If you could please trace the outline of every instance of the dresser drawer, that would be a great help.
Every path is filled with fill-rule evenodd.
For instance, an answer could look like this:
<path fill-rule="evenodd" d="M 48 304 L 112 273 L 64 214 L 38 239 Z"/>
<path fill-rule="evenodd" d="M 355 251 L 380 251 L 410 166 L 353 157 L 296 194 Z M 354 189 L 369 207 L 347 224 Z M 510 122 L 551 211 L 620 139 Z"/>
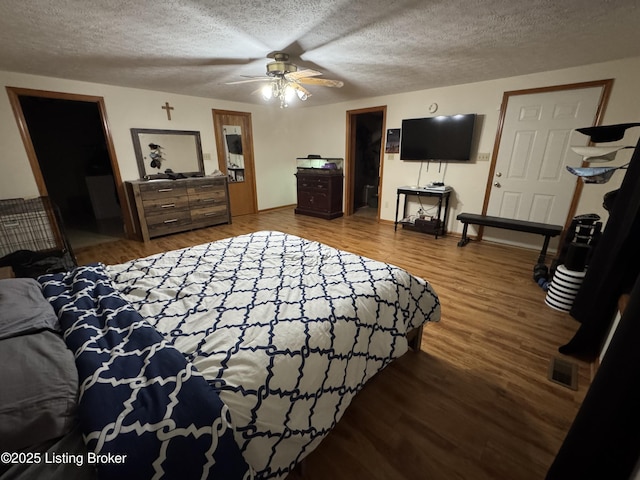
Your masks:
<path fill-rule="evenodd" d="M 191 209 L 191 220 L 194 224 L 194 226 L 201 226 L 214 225 L 228 222 L 228 211 L 226 203 L 212 206 L 205 206 Z"/>
<path fill-rule="evenodd" d="M 225 190 L 226 180 L 223 176 L 220 178 L 201 180 L 191 180 L 186 184 L 190 194 L 197 193 L 205 192 L 214 189 L 218 189 Z"/>
<path fill-rule="evenodd" d="M 298 188 L 308 190 L 328 190 L 330 183 L 330 179 L 325 177 L 307 177 L 302 178 L 298 177 Z"/>
<path fill-rule="evenodd" d="M 166 211 L 160 211 L 152 215 L 146 215 L 148 228 L 150 234 L 152 229 L 156 229 L 163 226 L 181 226 L 183 227 L 191 222 L 191 215 L 188 208 L 183 208 L 181 209 Z"/>
<path fill-rule="evenodd" d="M 151 183 L 140 185 L 140 195 L 143 201 L 146 201 L 161 198 L 184 196 L 187 196 L 187 189 L 186 185 L 166 185 L 166 183 L 161 185 L 155 185 Z"/>
<path fill-rule="evenodd" d="M 189 202 L 192 208 L 198 208 L 203 206 L 207 206 L 219 204 L 227 204 L 226 190 L 219 188 L 195 192 L 193 193 L 189 192 Z"/>
<path fill-rule="evenodd" d="M 160 197 L 151 198 L 147 199 L 148 198 L 143 199 L 143 203 L 145 215 L 154 215 L 161 214 L 161 212 L 166 212 L 183 209 L 188 209 L 189 205 L 189 200 L 188 196 L 184 195 L 182 196 Z"/>
<path fill-rule="evenodd" d="M 162 225 L 149 225 L 148 228 L 149 236 L 154 237 L 176 233 L 183 232 L 191 228 L 191 223 L 190 221 L 186 224 L 177 222 L 173 223 L 169 223 Z"/>

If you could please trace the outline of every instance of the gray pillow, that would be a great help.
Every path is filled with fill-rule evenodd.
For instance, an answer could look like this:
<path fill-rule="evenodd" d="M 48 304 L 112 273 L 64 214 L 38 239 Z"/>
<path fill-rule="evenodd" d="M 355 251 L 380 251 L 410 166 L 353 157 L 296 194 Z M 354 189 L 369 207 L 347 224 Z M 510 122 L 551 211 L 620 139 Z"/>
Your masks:
<path fill-rule="evenodd" d="M 18 335 L 34 332 L 44 329 L 59 331 L 59 322 L 51 304 L 43 297 L 41 286 L 35 279 L 29 278 L 0 279 L 0 340 Z"/>
<path fill-rule="evenodd" d="M 0 341 L 0 386 L 0 451 L 16 451 L 31 445 L 57 438 L 67 433 L 75 425 L 78 388 L 78 376 L 72 352 L 68 349 L 59 334 L 49 331 L 43 331 L 39 333 L 22 335 Z"/>

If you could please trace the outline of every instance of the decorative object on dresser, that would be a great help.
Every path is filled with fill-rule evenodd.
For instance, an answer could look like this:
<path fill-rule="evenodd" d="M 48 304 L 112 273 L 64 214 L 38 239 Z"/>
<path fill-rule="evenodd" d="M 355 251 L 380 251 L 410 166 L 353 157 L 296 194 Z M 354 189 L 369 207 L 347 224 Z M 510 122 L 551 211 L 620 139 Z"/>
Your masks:
<path fill-rule="evenodd" d="M 126 182 L 127 191 L 134 215 L 134 224 L 140 240 L 148 241 L 153 237 L 204 227 L 227 223 L 231 223 L 227 178 L 223 176 L 208 176 L 204 177 L 172 180 L 156 180 L 148 181 L 142 180 Z"/>
<path fill-rule="evenodd" d="M 323 158 L 318 155 L 310 155 L 305 158 L 297 158 L 297 203 L 296 214 L 303 214 L 328 219 L 336 218 L 343 216 L 343 168 L 344 160 L 340 158 Z"/>

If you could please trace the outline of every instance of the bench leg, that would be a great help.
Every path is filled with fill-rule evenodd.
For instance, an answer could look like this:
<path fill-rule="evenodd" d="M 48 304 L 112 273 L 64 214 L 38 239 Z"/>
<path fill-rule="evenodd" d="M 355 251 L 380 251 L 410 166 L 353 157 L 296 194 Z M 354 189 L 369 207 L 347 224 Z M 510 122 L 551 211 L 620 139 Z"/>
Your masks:
<path fill-rule="evenodd" d="M 463 226 L 462 239 L 458 242 L 457 246 L 461 247 L 465 246 L 469 241 L 469 239 L 467 236 L 468 223 L 464 223 Z"/>
<path fill-rule="evenodd" d="M 550 240 L 550 236 L 546 235 L 545 238 L 540 254 L 538 261 L 539 265 L 540 263 L 544 264 L 546 260 L 546 254 L 547 250 Z"/>

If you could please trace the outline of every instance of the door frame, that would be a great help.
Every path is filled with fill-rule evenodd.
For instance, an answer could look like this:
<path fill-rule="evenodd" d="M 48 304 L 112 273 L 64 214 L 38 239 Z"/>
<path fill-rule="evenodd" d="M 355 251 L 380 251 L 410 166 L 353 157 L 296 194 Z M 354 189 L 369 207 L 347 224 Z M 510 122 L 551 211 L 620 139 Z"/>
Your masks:
<path fill-rule="evenodd" d="M 602 87 L 602 91 L 594 121 L 594 126 L 601 124 L 604 114 L 607 105 L 610 97 L 614 79 L 606 79 L 601 80 L 559 85 L 520 90 L 508 91 L 504 92 L 501 105 L 497 131 L 492 152 L 492 156 L 485 191 L 482 214 L 486 216 L 499 150 L 499 146 L 501 141 L 509 99 L 514 96 L 546 93 L 569 90 L 576 90 L 597 87 Z M 577 177 L 576 185 L 565 222 L 563 233 L 568 229 L 575 214 L 581 195 L 583 188 L 583 182 Z M 484 226 L 478 227 L 477 239 L 481 241 L 484 231 Z M 560 245 L 564 238 L 564 233 L 560 237 Z M 585 162 L 580 166 L 586 166 Z"/>
<path fill-rule="evenodd" d="M 245 118 L 248 124 L 248 132 L 246 132 L 246 141 L 251 153 L 250 156 L 251 168 L 253 174 L 249 180 L 245 177 L 245 182 L 248 181 L 253 193 L 253 213 L 258 213 L 257 191 L 256 184 L 256 174 L 254 153 L 253 136 L 252 117 L 250 112 L 244 112 L 216 109 L 212 109 L 214 135 L 218 160 L 218 166 L 220 170 L 227 175 L 227 160 L 225 156 L 225 147 L 222 129 L 222 125 L 218 119 L 223 115 L 227 115 L 240 116 Z M 220 129 L 220 135 L 217 134 Z"/>
<path fill-rule="evenodd" d="M 380 217 L 381 199 L 381 188 L 383 180 L 384 164 L 384 141 L 386 129 L 386 123 L 387 105 L 378 106 L 346 111 L 346 137 L 345 182 L 344 215 L 347 216 L 353 215 L 354 211 L 353 207 L 354 197 L 355 165 L 356 149 L 356 117 L 360 114 L 382 112 L 382 131 L 379 167 L 379 179 L 377 187 L 378 203 L 376 218 L 379 222 Z"/>
<path fill-rule="evenodd" d="M 109 157 L 124 225 L 125 234 L 127 238 L 133 238 L 133 225 L 131 216 L 128 209 L 128 203 L 124 185 L 121 176 L 107 115 L 104 98 L 100 96 L 78 94 L 5 86 L 8 96 L 28 158 L 40 196 L 49 196 L 31 137 L 27 123 L 19 100 L 20 96 L 27 96 L 93 103 L 97 106 L 101 124 Z"/>

